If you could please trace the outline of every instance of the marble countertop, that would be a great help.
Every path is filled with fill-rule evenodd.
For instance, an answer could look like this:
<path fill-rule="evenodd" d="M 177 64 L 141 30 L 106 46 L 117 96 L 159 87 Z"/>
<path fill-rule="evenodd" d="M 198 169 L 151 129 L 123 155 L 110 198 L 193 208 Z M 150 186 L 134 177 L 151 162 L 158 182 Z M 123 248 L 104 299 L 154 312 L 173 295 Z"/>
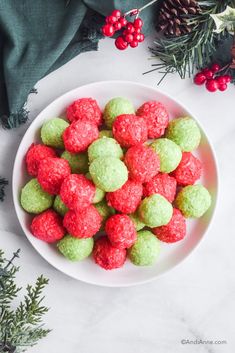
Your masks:
<path fill-rule="evenodd" d="M 0 245 L 10 257 L 11 252 L 20 247 L 22 251 L 20 260 L 21 268 L 18 278 L 18 284 L 24 284 L 34 281 L 41 272 L 50 278 L 50 283 L 46 290 L 46 304 L 51 308 L 45 319 L 48 327 L 53 328 L 49 336 L 29 351 L 33 353 L 50 352 L 55 353 L 70 352 L 95 353 L 108 352 L 117 353 L 121 351 L 125 353 L 173 353 L 189 352 L 194 353 L 231 353 L 235 345 L 234 319 L 235 307 L 235 285 L 234 272 L 235 258 L 234 254 L 235 242 L 234 232 L 235 226 L 234 208 L 235 204 L 235 167 L 234 152 L 235 148 L 234 89 L 232 85 L 227 92 L 213 94 L 209 93 L 202 87 L 197 87 L 188 80 L 181 80 L 175 75 L 168 75 L 159 88 L 184 103 L 198 118 L 206 130 L 215 148 L 218 160 L 220 173 L 220 200 L 214 222 L 201 245 L 195 251 L 182 265 L 151 283 L 129 288 L 106 288 L 89 285 L 72 279 L 59 272 L 42 259 L 26 239 L 17 220 L 12 201 L 11 188 L 8 187 L 6 200 L 0 207 Z M 37 84 L 38 94 L 30 96 L 28 105 L 31 121 L 46 106 L 57 97 L 67 91 L 84 84 L 100 80 L 119 79 L 135 81 L 155 87 L 161 75 L 156 73 L 145 75 L 141 74 L 150 69 L 148 46 L 152 40 L 146 41 L 138 49 L 121 52 L 114 49 L 112 40 L 101 41 L 99 52 L 91 52 L 80 55 L 58 70 L 46 77 Z M 15 131 L 0 131 L 0 173 L 10 179 L 15 155 L 17 148 L 29 122 Z M 223 344 L 188 344 L 186 340 L 227 341 Z"/>

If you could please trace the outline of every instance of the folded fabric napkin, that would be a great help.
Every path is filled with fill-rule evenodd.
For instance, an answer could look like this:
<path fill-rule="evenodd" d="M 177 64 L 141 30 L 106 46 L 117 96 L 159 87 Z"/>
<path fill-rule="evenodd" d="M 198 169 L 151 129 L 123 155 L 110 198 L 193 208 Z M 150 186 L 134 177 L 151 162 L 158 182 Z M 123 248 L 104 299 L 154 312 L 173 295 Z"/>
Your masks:
<path fill-rule="evenodd" d="M 20 124 L 25 122 L 27 118 L 27 112 L 24 106 L 28 95 L 38 80 L 59 67 L 75 56 L 84 51 L 97 49 L 97 43 L 101 36 L 100 32 L 97 30 L 104 19 L 100 15 L 94 16 L 94 10 L 88 10 L 85 4 L 80 0 L 75 0 L 71 1 L 66 5 L 66 0 L 59 0 L 55 1 L 47 0 L 35 0 L 37 1 L 25 0 L 18 1 L 12 0 L 0 1 L 0 58 L 1 62 L 0 77 L 0 117 L 3 127 L 8 128 L 16 127 Z"/>
<path fill-rule="evenodd" d="M 30 93 L 35 92 L 33 88 L 38 81 L 49 73 L 58 68 L 80 53 L 85 51 L 97 49 L 97 44 L 102 35 L 100 29 L 104 22 L 104 16 L 108 15 L 115 7 L 123 12 L 135 8 L 143 6 L 149 0 L 108 0 L 58 0 L 54 1 L 50 0 L 0 0 L 0 124 L 3 128 L 12 129 L 27 121 L 28 113 L 25 104 Z M 145 32 L 151 29 L 155 11 L 153 6 L 143 11 L 144 28 Z M 5 185 L 5 179 L 0 180 L 0 187 Z"/>

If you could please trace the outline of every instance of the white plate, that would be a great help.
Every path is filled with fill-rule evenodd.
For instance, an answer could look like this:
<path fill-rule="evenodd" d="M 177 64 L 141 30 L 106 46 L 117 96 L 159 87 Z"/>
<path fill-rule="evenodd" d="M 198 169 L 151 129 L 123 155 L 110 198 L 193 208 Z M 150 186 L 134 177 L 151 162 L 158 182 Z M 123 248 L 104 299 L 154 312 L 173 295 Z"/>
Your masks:
<path fill-rule="evenodd" d="M 61 271 L 70 276 L 79 280 L 93 284 L 114 287 L 135 285 L 152 280 L 162 274 L 171 269 L 184 260 L 195 248 L 204 236 L 212 219 L 216 203 L 218 188 L 218 177 L 215 157 L 210 143 L 205 133 L 202 128 L 202 140 L 197 153 L 203 164 L 203 174 L 201 181 L 209 190 L 212 196 L 212 204 L 208 212 L 200 220 L 187 220 L 187 237 L 182 241 L 175 244 L 166 244 L 162 243 L 162 249 L 160 257 L 156 264 L 151 267 L 137 267 L 127 261 L 123 268 L 111 271 L 106 271 L 97 266 L 90 258 L 78 263 L 72 263 L 67 260 L 56 250 L 55 246 L 47 244 L 33 237 L 28 227 L 33 216 L 28 215 L 20 206 L 19 197 L 22 186 L 26 183 L 27 179 L 24 157 L 30 145 L 34 142 L 39 142 L 39 132 L 43 123 L 51 118 L 63 115 L 66 107 L 76 99 L 83 97 L 91 97 L 96 99 L 102 109 L 107 101 L 116 96 L 123 96 L 128 98 L 132 101 L 136 108 L 146 101 L 151 100 L 159 100 L 166 106 L 172 118 L 188 115 L 196 119 L 186 108 L 172 98 L 164 94 L 153 88 L 132 82 L 118 81 L 105 81 L 90 84 L 77 88 L 65 94 L 53 102 L 38 115 L 26 132 L 22 140 L 16 155 L 13 173 L 13 195 L 16 212 L 20 223 L 28 239 L 34 247 L 41 255 L 45 259 L 52 265 Z"/>

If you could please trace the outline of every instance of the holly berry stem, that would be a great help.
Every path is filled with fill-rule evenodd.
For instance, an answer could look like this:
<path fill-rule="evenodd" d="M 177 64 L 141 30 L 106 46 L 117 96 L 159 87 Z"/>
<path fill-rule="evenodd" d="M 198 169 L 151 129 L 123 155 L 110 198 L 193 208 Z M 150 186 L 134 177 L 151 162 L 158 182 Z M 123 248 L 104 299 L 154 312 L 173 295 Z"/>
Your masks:
<path fill-rule="evenodd" d="M 142 11 L 148 7 L 152 5 L 159 0 L 153 0 L 151 1 L 140 8 L 138 9 L 134 9 L 130 10 L 124 14 L 124 18 L 125 17 L 129 15 L 132 16 L 136 15 L 135 19 L 136 17 L 137 19 L 139 15 L 141 11 Z"/>
<path fill-rule="evenodd" d="M 225 70 L 225 74 L 227 72 L 230 66 L 230 62 L 229 64 L 227 64 L 221 68 L 221 69 L 216 72 L 216 74 L 218 74 L 223 71 Z"/>

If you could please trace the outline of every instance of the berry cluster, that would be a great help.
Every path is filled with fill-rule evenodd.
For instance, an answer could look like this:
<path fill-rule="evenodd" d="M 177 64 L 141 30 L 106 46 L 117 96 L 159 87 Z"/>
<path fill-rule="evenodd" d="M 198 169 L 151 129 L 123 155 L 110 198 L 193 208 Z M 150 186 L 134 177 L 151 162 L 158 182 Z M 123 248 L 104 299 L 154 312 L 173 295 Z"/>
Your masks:
<path fill-rule="evenodd" d="M 222 70 L 219 64 L 215 63 L 209 68 L 205 68 L 200 72 L 195 75 L 194 79 L 194 83 L 197 85 L 201 85 L 205 84 L 206 88 L 209 92 L 215 92 L 219 89 L 220 91 L 224 91 L 227 89 L 227 85 L 231 82 L 231 76 L 229 75 L 221 75 L 220 73 Z"/>
<path fill-rule="evenodd" d="M 126 14 L 122 15 L 121 10 L 114 10 L 110 15 L 106 17 L 106 24 L 102 28 L 102 32 L 104 36 L 110 37 L 114 35 L 118 31 L 123 30 L 122 34 L 116 38 L 115 42 L 115 46 L 120 50 L 125 50 L 130 44 L 130 47 L 134 48 L 138 46 L 139 42 L 143 42 L 145 37 L 143 33 L 141 33 L 141 29 L 143 25 L 143 21 L 139 17 L 135 18 L 134 22 L 128 22 L 126 18 Z M 138 11 L 133 10 L 130 14 L 131 16 L 138 15 Z"/>

